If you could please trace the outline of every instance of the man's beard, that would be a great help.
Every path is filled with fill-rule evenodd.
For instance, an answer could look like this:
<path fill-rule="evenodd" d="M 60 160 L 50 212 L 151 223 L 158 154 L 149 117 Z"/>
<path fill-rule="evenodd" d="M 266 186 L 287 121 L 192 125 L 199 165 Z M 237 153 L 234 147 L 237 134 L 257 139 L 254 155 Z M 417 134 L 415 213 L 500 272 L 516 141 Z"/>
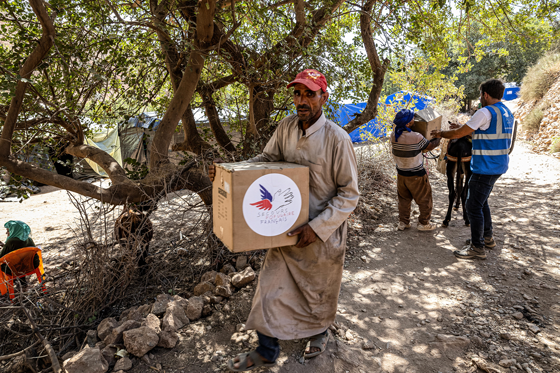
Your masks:
<path fill-rule="evenodd" d="M 297 107 L 297 114 L 300 120 L 306 122 L 312 119 L 317 113 L 318 112 L 312 112 L 312 108 L 307 105 L 301 105 Z M 301 114 L 300 109 L 304 109 L 307 110 L 306 112 L 302 113 Z"/>

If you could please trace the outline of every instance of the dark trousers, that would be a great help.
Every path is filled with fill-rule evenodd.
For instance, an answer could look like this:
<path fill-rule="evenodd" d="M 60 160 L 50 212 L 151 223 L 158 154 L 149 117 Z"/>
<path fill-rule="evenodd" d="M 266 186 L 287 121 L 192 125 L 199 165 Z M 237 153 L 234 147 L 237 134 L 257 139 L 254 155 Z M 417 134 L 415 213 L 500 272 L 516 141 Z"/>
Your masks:
<path fill-rule="evenodd" d="M 280 346 L 277 338 L 267 336 L 257 331 L 257 333 L 259 340 L 259 345 L 255 351 L 265 359 L 273 363 L 278 357 L 280 352 Z M 318 335 L 326 334 L 328 331 L 328 329 L 321 333 Z"/>
<path fill-rule="evenodd" d="M 398 206 L 399 214 L 399 221 L 408 224 L 410 223 L 411 205 L 412 199 L 416 202 L 419 208 L 420 212 L 418 219 L 419 223 L 425 225 L 429 224 L 433 206 L 431 186 L 427 175 L 419 176 L 407 176 L 397 175 Z"/>
<path fill-rule="evenodd" d="M 471 242 L 473 246 L 480 249 L 484 249 L 484 237 L 488 238 L 493 237 L 491 213 L 488 203 L 488 199 L 493 189 L 495 183 L 501 175 L 492 175 L 472 174 L 469 182 L 469 186 L 466 204 L 466 211 L 470 221 L 471 235 Z"/>

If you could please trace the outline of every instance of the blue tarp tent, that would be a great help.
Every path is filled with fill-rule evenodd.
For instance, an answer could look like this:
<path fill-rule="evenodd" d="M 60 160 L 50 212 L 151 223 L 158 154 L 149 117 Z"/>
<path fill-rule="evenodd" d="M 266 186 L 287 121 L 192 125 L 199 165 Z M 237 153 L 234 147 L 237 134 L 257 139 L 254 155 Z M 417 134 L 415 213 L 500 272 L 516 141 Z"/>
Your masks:
<path fill-rule="evenodd" d="M 408 108 L 417 111 L 425 109 L 428 105 L 434 102 L 435 100 L 429 97 L 417 94 L 413 92 L 401 91 L 395 93 L 388 96 L 385 101 L 385 104 L 393 106 L 399 109 L 404 108 Z"/>
<path fill-rule="evenodd" d="M 428 105 L 434 101 L 432 98 L 405 91 L 399 91 L 387 97 L 384 104 L 378 104 L 378 106 L 392 106 L 395 112 L 402 108 L 407 107 L 416 111 L 425 109 Z M 355 143 L 365 142 L 369 136 L 379 138 L 387 135 L 384 131 L 384 126 L 379 126 L 376 118 L 350 133 L 351 140 Z M 362 103 L 341 105 L 337 110 L 334 110 L 334 120 L 338 122 L 341 126 L 345 126 L 349 122 L 354 119 L 355 115 L 360 113 L 366 108 L 366 102 Z"/>
<path fill-rule="evenodd" d="M 517 99 L 519 97 L 520 87 L 510 87 L 505 89 L 504 94 L 502 99 L 506 101 Z"/>
<path fill-rule="evenodd" d="M 355 118 L 355 114 L 361 113 L 365 108 L 367 103 L 363 103 L 343 105 L 333 112 L 334 121 L 338 122 L 342 126 L 348 124 L 351 120 Z M 363 142 L 366 137 L 370 135 L 374 137 L 381 137 L 386 136 L 377 125 L 377 119 L 373 119 L 373 120 L 350 133 L 350 135 L 352 142 Z M 363 133 L 367 136 L 362 136 Z"/>

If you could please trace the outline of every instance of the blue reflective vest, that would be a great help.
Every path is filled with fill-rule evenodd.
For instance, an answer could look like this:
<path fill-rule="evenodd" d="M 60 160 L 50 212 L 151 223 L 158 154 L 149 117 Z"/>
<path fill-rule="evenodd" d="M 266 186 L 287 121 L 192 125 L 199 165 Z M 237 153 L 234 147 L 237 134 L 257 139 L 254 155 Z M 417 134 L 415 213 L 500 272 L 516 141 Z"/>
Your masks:
<path fill-rule="evenodd" d="M 501 102 L 492 105 L 486 106 L 492 116 L 489 129 L 483 130 L 476 130 L 472 137 L 473 151 L 472 149 L 471 169 L 473 173 L 489 175 L 496 175 L 503 174 L 508 170 L 509 158 L 509 150 L 511 146 L 514 126 L 514 117 L 510 110 Z"/>

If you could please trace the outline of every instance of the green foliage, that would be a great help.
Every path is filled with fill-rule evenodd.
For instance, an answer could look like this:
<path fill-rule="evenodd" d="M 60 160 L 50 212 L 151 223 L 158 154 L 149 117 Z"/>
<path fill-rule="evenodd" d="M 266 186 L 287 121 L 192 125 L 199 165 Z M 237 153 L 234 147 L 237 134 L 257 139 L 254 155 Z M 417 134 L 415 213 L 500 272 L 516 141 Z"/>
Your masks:
<path fill-rule="evenodd" d="M 140 180 L 144 179 L 147 175 L 149 170 L 146 164 L 138 162 L 136 159 L 130 158 L 126 158 L 124 161 L 126 174 L 129 179 L 134 180 Z"/>
<path fill-rule="evenodd" d="M 529 68 L 525 77 L 524 77 L 520 93 L 521 97 L 524 101 L 537 100 L 541 99 L 560 76 L 560 52 L 553 52 L 546 54 L 537 61 L 537 63 Z"/>
<path fill-rule="evenodd" d="M 560 137 L 553 137 L 552 140 L 552 142 L 550 146 L 550 151 L 551 153 L 555 153 L 560 152 Z"/>
<path fill-rule="evenodd" d="M 483 81 L 493 78 L 500 78 L 508 82 L 520 82 L 528 69 L 549 47 L 554 38 L 555 34 L 549 24 L 535 19 L 529 19 L 528 23 L 523 25 L 518 29 L 509 29 L 505 28 L 506 32 L 500 37 L 490 39 L 489 31 L 483 23 L 475 23 L 468 34 L 468 39 L 458 40 L 451 47 L 449 51 L 450 61 L 449 65 L 444 71 L 447 76 L 457 78 L 455 84 L 464 87 L 465 97 L 469 100 L 477 99 L 480 95 L 479 86 Z M 518 34 L 522 30 L 528 37 L 520 39 Z"/>

